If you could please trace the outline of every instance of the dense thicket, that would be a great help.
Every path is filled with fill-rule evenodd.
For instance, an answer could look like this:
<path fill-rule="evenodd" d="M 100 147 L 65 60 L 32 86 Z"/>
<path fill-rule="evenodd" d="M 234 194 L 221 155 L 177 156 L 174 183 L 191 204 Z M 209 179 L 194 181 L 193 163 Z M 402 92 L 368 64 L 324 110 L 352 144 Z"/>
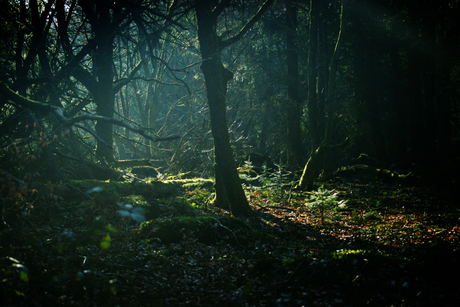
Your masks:
<path fill-rule="evenodd" d="M 449 173 L 432 171 L 454 170 L 458 162 L 459 116 L 459 59 L 458 22 L 459 4 L 451 1 L 357 1 L 294 1 L 276 2 L 241 36 L 236 36 L 263 5 L 260 1 L 225 1 L 215 1 L 217 45 L 227 40 L 234 42 L 220 49 L 223 66 L 232 73 L 226 93 L 226 119 L 235 162 L 240 163 L 249 156 L 287 166 L 294 172 L 300 171 L 312 152 L 342 144 L 334 150 L 324 151 L 316 163 L 315 177 L 320 170 L 350 164 L 362 153 L 367 154 L 369 163 L 406 170 L 428 171 L 450 181 Z M 18 178 L 37 172 L 55 179 L 88 177 L 107 178 L 115 175 L 96 165 L 115 166 L 117 161 L 135 159 L 130 165 L 150 162 L 162 172 L 175 173 L 193 171 L 195 175 L 214 175 L 214 151 L 205 81 L 200 69 L 209 61 L 200 50 L 195 1 L 87 1 L 65 0 L 45 1 L 2 1 L 0 52 L 1 110 L 0 121 L 1 169 Z"/>

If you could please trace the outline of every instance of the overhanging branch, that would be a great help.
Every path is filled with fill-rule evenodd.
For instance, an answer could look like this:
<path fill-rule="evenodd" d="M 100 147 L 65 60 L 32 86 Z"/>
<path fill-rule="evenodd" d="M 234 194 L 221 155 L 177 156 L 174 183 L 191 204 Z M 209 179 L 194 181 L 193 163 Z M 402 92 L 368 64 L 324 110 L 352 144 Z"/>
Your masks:
<path fill-rule="evenodd" d="M 11 89 L 2 81 L 0 81 L 0 93 L 7 99 L 15 103 L 15 104 L 24 108 L 28 108 L 34 111 L 41 113 L 45 115 L 49 113 L 53 110 L 59 108 L 42 102 L 29 99 L 15 92 Z"/>
<path fill-rule="evenodd" d="M 63 108 L 50 105 L 42 102 L 29 99 L 21 95 L 16 93 L 7 86 L 4 82 L 0 81 L 0 94 L 17 105 L 45 115 L 51 114 L 55 115 L 63 127 L 70 127 L 80 122 L 88 120 L 105 121 L 123 127 L 140 135 L 154 142 L 172 140 L 180 138 L 178 135 L 174 135 L 162 138 L 152 137 L 144 128 L 138 128 L 127 123 L 116 119 L 97 115 L 91 115 L 91 114 L 75 117 L 71 119 L 67 119 L 63 114 Z"/>

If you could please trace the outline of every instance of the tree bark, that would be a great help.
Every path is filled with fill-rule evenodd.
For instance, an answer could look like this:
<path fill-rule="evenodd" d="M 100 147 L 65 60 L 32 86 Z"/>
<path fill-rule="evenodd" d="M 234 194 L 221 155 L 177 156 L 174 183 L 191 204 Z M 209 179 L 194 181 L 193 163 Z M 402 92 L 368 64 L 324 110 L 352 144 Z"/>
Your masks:
<path fill-rule="evenodd" d="M 289 104 L 287 109 L 288 135 L 288 161 L 289 167 L 293 170 L 297 170 L 303 164 L 302 153 L 301 124 L 302 110 L 302 106 L 299 95 L 299 69 L 298 64 L 297 39 L 296 35 L 297 27 L 297 9 L 292 5 L 291 1 L 287 0 L 286 3 L 286 20 L 287 24 L 286 33 L 287 57 L 287 68 L 288 78 L 287 91 L 289 100 Z"/>
<path fill-rule="evenodd" d="M 305 166 L 299 183 L 296 187 L 298 189 L 303 189 L 312 190 L 314 181 L 318 176 L 321 165 L 328 148 L 326 144 L 321 144 L 311 155 Z"/>
<path fill-rule="evenodd" d="M 226 102 L 227 82 L 233 78 L 233 73 L 223 66 L 221 60 L 221 50 L 220 39 L 216 33 L 217 17 L 212 9 L 217 6 L 217 1 L 196 1 L 196 13 L 198 25 L 198 36 L 202 58 L 204 61 L 201 66 L 201 69 L 205 78 L 212 133 L 214 140 L 216 171 L 216 176 L 223 180 L 216 180 L 216 193 L 222 194 L 224 188 L 231 211 L 235 215 L 240 215 L 250 210 L 249 205 L 241 185 L 235 162 L 229 140 L 226 115 Z M 216 197 L 217 206 L 226 207 L 225 199 L 220 198 L 221 194 Z"/>
<path fill-rule="evenodd" d="M 97 108 L 96 113 L 101 116 L 112 118 L 114 114 L 114 105 L 113 82 L 114 73 L 112 68 L 113 62 L 113 45 L 114 39 L 112 26 L 110 16 L 110 8 L 102 1 L 96 3 L 96 12 L 98 16 L 97 22 L 93 22 L 92 25 L 97 43 L 97 48 L 94 57 L 94 68 L 98 81 L 98 88 L 95 94 L 95 100 Z M 95 128 L 97 134 L 102 141 L 97 141 L 96 158 L 109 163 L 114 162 L 113 147 L 113 128 L 111 123 L 98 121 Z"/>
<path fill-rule="evenodd" d="M 328 114 L 328 119 L 324 126 L 324 136 L 321 142 L 312 153 L 304 168 L 300 181 L 296 188 L 303 189 L 312 189 L 314 181 L 318 176 L 325 156 L 329 149 L 344 146 L 347 142 L 348 138 L 342 143 L 335 145 L 331 145 L 334 122 L 335 102 L 335 97 L 337 62 L 341 48 L 342 41 L 343 19 L 344 6 L 342 1 L 339 30 L 334 49 L 330 57 L 326 57 L 323 53 L 327 54 L 326 45 L 318 43 L 317 38 L 322 38 L 319 41 L 324 43 L 327 34 L 323 28 L 320 32 L 315 21 L 319 16 L 324 15 L 324 7 L 322 2 L 311 0 L 310 17 L 311 15 L 310 28 L 310 40 L 316 48 L 312 50 L 317 50 L 317 54 L 310 53 L 309 58 L 309 66 L 313 63 L 320 63 L 321 69 L 317 74 L 315 67 L 310 67 L 309 94 L 309 98 L 314 97 L 313 102 L 321 102 L 320 115 L 324 112 Z M 323 93 L 317 96 L 316 85 Z M 309 120 L 313 122 L 316 118 L 313 115 Z M 312 125 L 318 128 L 324 125 Z M 318 10 L 320 10 L 320 15 L 315 15 Z M 321 58 L 315 58 L 321 54 Z M 319 130 L 314 132 L 318 134 Z"/>
<path fill-rule="evenodd" d="M 318 101 L 317 92 L 317 80 L 318 76 L 317 69 L 317 31 L 317 22 L 316 1 L 310 0 L 310 9 L 309 13 L 310 17 L 308 51 L 308 109 L 310 140 L 312 148 L 317 148 L 320 144 L 319 119 Z"/>
<path fill-rule="evenodd" d="M 196 0 L 195 5 L 195 9 L 198 27 L 198 38 L 200 45 L 200 49 L 203 62 L 201 67 L 205 80 L 210 116 L 212 134 L 214 139 L 215 159 L 216 179 L 216 206 L 224 207 L 229 205 L 232 213 L 236 216 L 245 214 L 250 211 L 250 207 L 241 184 L 229 139 L 226 114 L 226 100 L 227 84 L 233 77 L 233 73 L 224 67 L 221 60 L 221 53 L 224 48 L 238 41 L 252 26 L 256 22 L 271 3 L 273 0 L 267 0 L 257 13 L 241 30 L 238 34 L 224 41 L 217 34 L 217 18 L 230 1 L 204 0 Z"/>
<path fill-rule="evenodd" d="M 400 55 L 402 47 L 396 43 L 391 43 L 389 56 L 390 58 L 390 71 L 391 101 L 393 101 L 392 106 L 394 114 L 394 125 L 390 128 L 391 135 L 392 133 L 393 155 L 392 160 L 398 161 L 399 166 L 407 167 L 409 165 L 408 148 L 407 143 L 408 145 L 408 121 L 409 115 L 407 102 L 409 99 L 407 98 L 406 89 L 407 85 L 404 85 L 404 73 L 402 59 Z"/>

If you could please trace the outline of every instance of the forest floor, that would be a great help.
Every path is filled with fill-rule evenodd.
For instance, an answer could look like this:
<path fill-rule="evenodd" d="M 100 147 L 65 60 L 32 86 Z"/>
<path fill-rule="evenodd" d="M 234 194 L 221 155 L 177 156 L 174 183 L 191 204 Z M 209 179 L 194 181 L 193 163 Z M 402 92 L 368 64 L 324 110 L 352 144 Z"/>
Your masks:
<path fill-rule="evenodd" d="M 457 306 L 460 299 L 460 208 L 455 191 L 444 188 L 404 186 L 386 183 L 365 184 L 358 182 L 325 183 L 319 192 L 290 191 L 275 185 L 270 187 L 245 185 L 252 212 L 249 217 L 236 219 L 226 211 L 210 206 L 212 181 L 203 179 L 176 181 L 129 182 L 125 183 L 88 181 L 32 186 L 9 193 L 10 212 L 3 212 L 4 222 L 1 240 L 1 293 L 2 306 L 305 306 Z M 22 206 L 20 213 L 15 215 L 10 206 Z"/>

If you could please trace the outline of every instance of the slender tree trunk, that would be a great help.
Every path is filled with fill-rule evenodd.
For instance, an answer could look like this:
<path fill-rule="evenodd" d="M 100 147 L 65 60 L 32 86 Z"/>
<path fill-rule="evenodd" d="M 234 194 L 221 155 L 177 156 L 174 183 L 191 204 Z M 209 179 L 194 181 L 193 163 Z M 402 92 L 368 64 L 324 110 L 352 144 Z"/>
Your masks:
<path fill-rule="evenodd" d="M 299 95 L 299 74 L 298 59 L 296 29 L 297 31 L 297 10 L 289 0 L 286 0 L 286 15 L 287 27 L 286 31 L 287 53 L 287 62 L 288 82 L 287 89 L 289 101 L 287 116 L 288 116 L 288 146 L 289 150 L 288 155 L 288 164 L 292 170 L 297 170 L 303 164 L 302 153 L 301 127 L 302 107 Z"/>
<path fill-rule="evenodd" d="M 316 1 L 312 0 L 310 2 L 310 19 L 308 53 L 308 111 L 310 135 L 312 148 L 316 148 L 320 145 L 321 139 L 320 141 L 319 123 L 318 119 L 319 115 L 318 107 L 317 84 L 318 73 L 317 72 L 317 42 L 318 38 L 317 31 L 317 22 Z"/>
<path fill-rule="evenodd" d="M 408 166 L 407 134 L 408 129 L 407 116 L 408 114 L 407 109 L 406 96 L 403 84 L 403 69 L 401 59 L 399 52 L 400 50 L 397 45 L 393 44 L 390 53 L 391 80 L 390 83 L 392 88 L 391 92 L 393 104 L 392 106 L 394 114 L 394 124 L 392 128 L 393 142 L 395 148 L 393 149 L 394 155 L 392 160 L 398 161 L 400 163 L 404 166 Z"/>
<path fill-rule="evenodd" d="M 159 87 L 157 83 L 149 83 L 148 88 L 147 97 L 145 107 L 145 113 L 147 114 L 148 120 L 147 127 L 154 130 L 157 119 L 157 116 L 159 104 Z M 149 65 L 147 61 L 144 65 L 144 71 L 145 75 L 149 78 L 153 77 L 156 79 L 160 80 L 164 72 L 164 65 L 158 65 L 155 68 L 152 62 L 152 71 L 148 70 Z M 160 51 L 159 49 L 160 58 L 164 58 L 166 51 L 167 46 L 166 41 L 162 41 Z M 146 140 L 150 145 L 150 154 L 152 157 L 155 153 L 154 150 L 155 143 L 151 140 Z M 146 56 L 147 54 L 146 52 L 145 55 L 141 53 L 141 56 Z"/>
<path fill-rule="evenodd" d="M 421 65 L 422 59 L 415 47 L 409 50 L 409 60 L 407 72 L 408 90 L 411 93 L 409 103 L 410 107 L 409 118 L 409 141 L 410 143 L 411 161 L 417 165 L 424 165 L 428 162 L 425 157 L 425 138 L 424 140 L 425 133 L 423 105 L 422 103 L 423 99 L 422 78 Z"/>
<path fill-rule="evenodd" d="M 114 97 L 112 89 L 113 85 L 113 79 L 112 60 L 113 56 L 112 43 L 112 39 L 106 38 L 101 40 L 98 46 L 97 55 L 95 58 L 95 62 L 97 70 L 98 82 L 98 91 L 96 95 L 96 113 L 99 115 L 112 118 L 114 114 Z M 100 160 L 104 160 L 110 163 L 114 161 L 113 150 L 113 129 L 112 124 L 105 122 L 96 122 L 96 132 L 100 138 L 97 143 L 96 157 Z"/>
<path fill-rule="evenodd" d="M 378 90 L 377 81 L 378 72 L 377 65 L 375 40 L 368 39 L 361 29 L 365 25 L 362 23 L 357 23 L 355 31 L 356 35 L 356 40 L 353 53 L 355 81 L 355 93 L 357 103 L 363 107 L 363 111 L 358 119 L 361 124 L 361 129 L 365 130 L 368 129 L 370 133 L 368 135 L 372 143 L 374 154 L 376 159 L 381 161 L 387 159 L 387 152 L 381 122 L 379 103 L 379 98 L 376 94 Z"/>
<path fill-rule="evenodd" d="M 94 62 L 93 66 L 94 76 L 97 77 L 97 85 L 92 92 L 95 101 L 97 114 L 106 117 L 112 118 L 114 114 L 114 104 L 113 81 L 114 77 L 113 64 L 113 53 L 114 31 L 111 19 L 109 3 L 104 1 L 97 1 L 94 6 L 89 0 L 81 0 L 79 3 L 90 22 L 97 43 L 97 47 L 93 55 Z M 96 123 L 95 130 L 99 137 L 97 141 L 96 158 L 101 161 L 110 163 L 114 162 L 113 147 L 113 124 L 103 121 Z"/>
<path fill-rule="evenodd" d="M 196 1 L 196 13 L 198 25 L 198 37 L 200 45 L 201 54 L 203 61 L 201 67 L 205 80 L 210 115 L 211 127 L 214 140 L 216 171 L 216 177 L 223 180 L 216 180 L 216 193 L 222 194 L 223 189 L 225 189 L 226 197 L 231 210 L 234 215 L 241 215 L 251 210 L 241 185 L 235 162 L 229 140 L 226 115 L 226 102 L 227 82 L 233 78 L 233 73 L 224 67 L 221 62 L 221 52 L 220 39 L 216 33 L 217 17 L 212 9 L 217 5 L 217 1 L 203 1 Z M 224 207 L 226 206 L 224 195 L 218 195 L 216 199 L 216 205 Z"/>
<path fill-rule="evenodd" d="M 329 75 L 330 47 L 330 43 L 328 38 L 329 34 L 329 28 L 326 22 L 323 21 L 326 19 L 327 2 L 322 0 L 314 0 L 314 10 L 313 14 L 317 14 L 316 16 L 318 20 L 317 33 L 317 48 L 316 52 L 317 86 L 317 117 L 319 134 L 320 138 L 319 142 L 321 143 L 322 138 L 325 134 L 327 122 L 327 98 Z"/>
<path fill-rule="evenodd" d="M 107 70 L 107 66 L 103 64 L 103 68 L 99 72 L 99 87 L 96 102 L 96 113 L 102 116 L 112 118 L 114 114 L 114 97 L 112 91 L 112 73 Z M 97 143 L 96 157 L 100 160 L 110 163 L 114 161 L 113 150 L 113 127 L 111 123 L 106 122 L 97 122 L 95 129 L 97 134 L 100 138 Z"/>
<path fill-rule="evenodd" d="M 428 161 L 436 159 L 437 139 L 437 119 L 436 112 L 437 114 L 436 101 L 437 96 L 436 89 L 436 59 L 430 54 L 425 54 L 424 57 L 425 64 L 423 66 L 425 68 L 422 73 L 423 98 L 422 99 L 424 124 L 425 128 L 424 139 L 424 143 L 425 147 L 423 151 L 424 159 Z"/>
<path fill-rule="evenodd" d="M 322 87 L 323 92 L 320 99 L 325 111 L 328 113 L 328 119 L 324 126 L 324 132 L 322 141 L 312 153 L 304 168 L 300 181 L 296 188 L 305 189 L 312 189 L 314 181 L 318 176 L 325 156 L 328 150 L 332 148 L 338 148 L 346 144 L 348 139 L 339 144 L 331 145 L 334 122 L 335 97 L 336 79 L 337 62 L 341 48 L 343 24 L 343 15 L 344 5 L 342 0 L 342 4 L 340 16 L 340 23 L 335 46 L 330 56 L 326 58 L 322 55 L 320 60 L 314 60 L 320 63 L 322 73 L 317 74 L 318 78 L 315 78 L 318 85 Z M 317 31 L 318 28 L 312 20 L 317 18 L 314 14 L 319 7 L 317 1 L 311 0 L 311 8 L 310 41 L 316 36 L 325 38 L 327 36 L 324 30 L 321 33 Z M 322 54 L 319 48 L 326 48 L 326 45 L 317 46 L 318 54 Z M 309 89 L 317 93 L 317 91 L 310 85 Z M 315 72 L 310 66 L 310 73 Z M 315 56 L 311 54 L 309 60 Z M 324 15 L 324 7 L 321 9 Z M 313 82 L 313 78 L 310 78 L 310 82 Z M 319 3 L 320 7 L 324 3 Z"/>
<path fill-rule="evenodd" d="M 364 63 L 365 65 L 365 69 L 364 80 L 367 80 L 367 85 L 364 91 L 364 102 L 366 106 L 368 117 L 370 121 L 372 141 L 375 152 L 375 156 L 378 161 L 386 160 L 387 156 L 387 152 L 383 132 L 381 121 L 379 101 L 375 94 L 377 90 L 377 65 L 374 47 L 375 42 L 370 41 L 367 46 Z"/>
<path fill-rule="evenodd" d="M 452 58 L 446 54 L 446 46 L 449 46 L 448 49 L 453 50 L 450 46 L 457 46 L 458 36 L 457 32 L 453 29 L 443 32 L 440 28 L 436 26 L 436 51 L 435 56 L 437 61 L 436 72 L 436 91 L 437 95 L 436 99 L 437 119 L 438 124 L 437 129 L 437 133 L 438 137 L 437 142 L 437 156 L 440 161 L 444 161 L 456 157 L 458 153 L 451 145 L 451 141 L 454 137 L 452 123 L 455 122 L 452 110 L 452 105 L 451 97 L 454 97 L 454 87 L 451 86 L 452 81 L 451 76 L 451 70 L 454 69 L 450 60 Z"/>
<path fill-rule="evenodd" d="M 438 57 L 436 76 L 436 92 L 437 94 L 436 99 L 437 133 L 437 151 L 436 156 L 439 161 L 446 161 L 446 159 L 451 159 L 452 157 L 456 157 L 457 153 L 451 149 L 450 140 L 453 139 L 452 126 L 453 118 L 451 110 L 452 110 L 450 99 L 449 97 L 452 97 L 451 89 L 449 86 L 450 82 L 450 69 L 449 64 L 445 63 Z"/>

